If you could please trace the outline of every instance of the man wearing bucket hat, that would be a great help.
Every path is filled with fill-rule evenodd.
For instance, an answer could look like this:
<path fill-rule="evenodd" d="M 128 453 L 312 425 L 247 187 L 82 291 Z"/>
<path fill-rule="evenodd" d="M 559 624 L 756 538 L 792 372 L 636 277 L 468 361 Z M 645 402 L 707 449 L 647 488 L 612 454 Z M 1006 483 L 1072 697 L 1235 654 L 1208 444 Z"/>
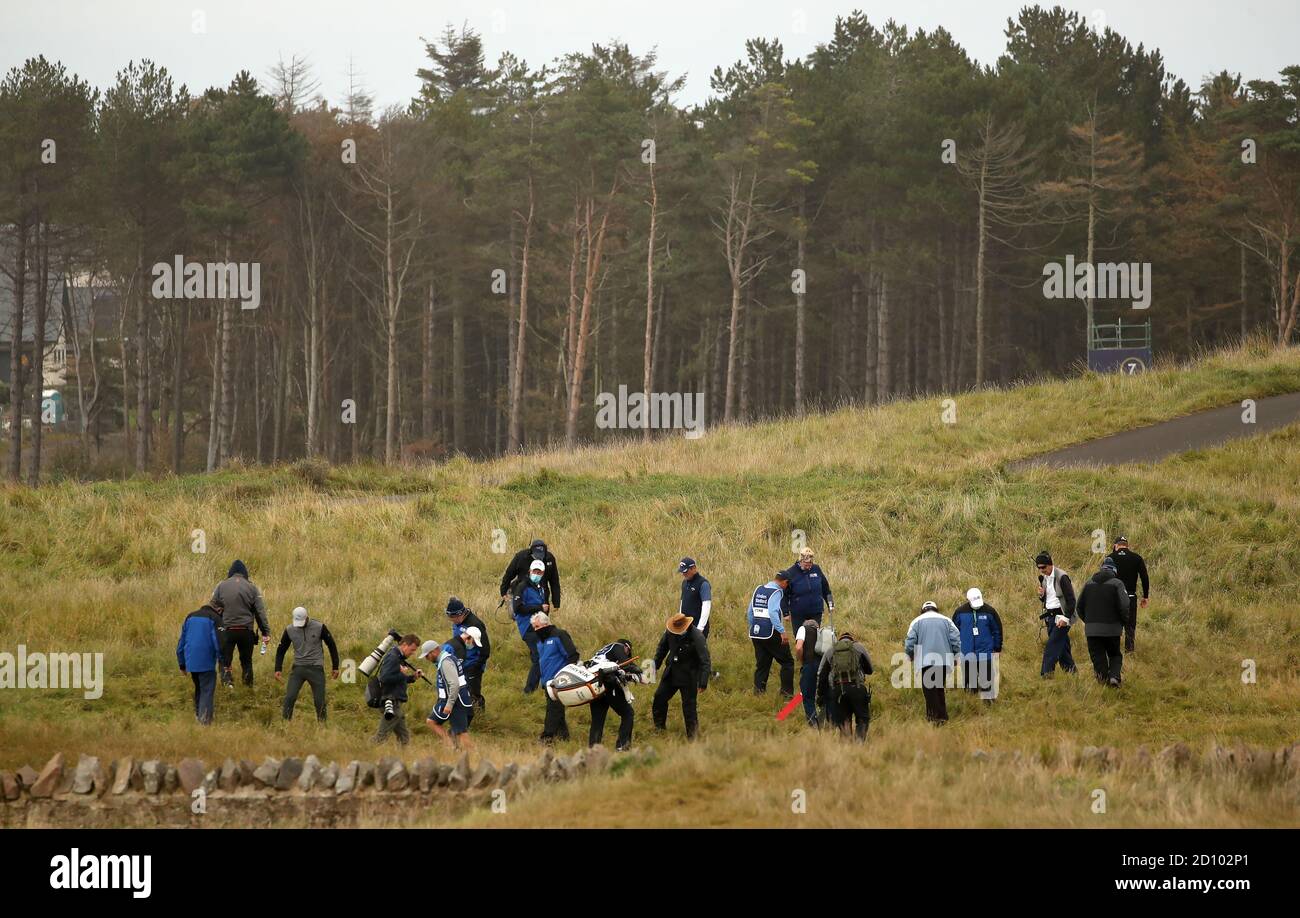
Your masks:
<path fill-rule="evenodd" d="M 474 746 L 467 736 L 472 718 L 473 703 L 462 664 L 448 644 L 444 645 L 430 639 L 420 646 L 420 657 L 434 664 L 436 669 L 435 685 L 437 696 L 426 722 L 433 732 L 457 750 L 462 749 L 462 743 L 471 750 Z"/>
<path fill-rule="evenodd" d="M 485 711 L 485 702 L 482 692 L 482 680 L 491 652 L 490 641 L 485 623 L 456 596 L 449 598 L 446 609 L 446 615 L 451 624 L 453 637 L 460 639 L 465 643 L 464 669 L 476 710 Z M 465 640 L 465 634 L 472 629 L 478 632 L 473 637 L 472 647 L 470 642 Z"/>
<path fill-rule="evenodd" d="M 698 731 L 697 694 L 706 690 L 712 666 L 706 639 L 700 630 L 692 627 L 693 619 L 679 612 L 669 617 L 654 657 L 654 670 L 662 673 L 652 701 L 652 717 L 656 731 L 666 730 L 668 705 L 673 696 L 680 693 L 683 718 L 688 739 L 694 739 Z"/>
<path fill-rule="evenodd" d="M 303 682 L 310 684 L 318 722 L 326 721 L 326 687 L 322 646 L 327 647 L 330 653 L 332 678 L 338 679 L 340 663 L 336 642 L 323 622 L 309 618 L 307 610 L 300 606 L 293 610 L 290 626 L 284 630 L 276 652 L 274 677 L 277 682 L 282 681 L 282 668 L 286 653 L 291 646 L 294 652 L 293 667 L 290 673 L 282 708 L 282 719 L 291 720 Z"/>
<path fill-rule="evenodd" d="M 551 607 L 550 589 L 545 574 L 545 563 L 535 559 L 530 565 L 527 576 L 517 579 L 511 589 L 512 613 L 521 638 L 529 648 L 530 668 L 523 691 L 526 695 L 538 689 L 541 679 L 537 650 L 537 638 L 531 623 L 533 616 L 539 613 L 549 614 Z"/>
<path fill-rule="evenodd" d="M 971 586 L 966 595 L 966 601 L 953 612 L 952 619 L 960 634 L 963 684 L 967 691 L 977 693 L 989 705 L 997 697 L 999 686 L 998 660 L 1002 648 L 1003 630 L 999 615 L 993 607 L 986 603 L 979 588 Z"/>

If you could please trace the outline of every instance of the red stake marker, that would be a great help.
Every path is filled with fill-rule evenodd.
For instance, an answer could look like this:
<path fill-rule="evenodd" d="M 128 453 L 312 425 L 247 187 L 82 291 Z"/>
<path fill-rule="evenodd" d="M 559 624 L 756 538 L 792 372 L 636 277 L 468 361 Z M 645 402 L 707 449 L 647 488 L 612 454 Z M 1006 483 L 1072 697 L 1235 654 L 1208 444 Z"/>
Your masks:
<path fill-rule="evenodd" d="M 796 693 L 794 697 L 780 710 L 776 716 L 777 721 L 784 721 L 795 709 L 802 701 L 803 697 L 801 693 Z"/>

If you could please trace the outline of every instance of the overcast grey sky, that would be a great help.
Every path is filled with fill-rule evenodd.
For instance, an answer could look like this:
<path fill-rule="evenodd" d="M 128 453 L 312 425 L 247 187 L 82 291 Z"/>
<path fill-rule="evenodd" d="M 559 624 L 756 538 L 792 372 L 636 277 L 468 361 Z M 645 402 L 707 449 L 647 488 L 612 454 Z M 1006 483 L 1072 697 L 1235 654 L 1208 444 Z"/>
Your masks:
<path fill-rule="evenodd" d="M 279 56 L 308 55 L 315 66 L 323 94 L 335 103 L 344 95 L 349 54 L 379 106 L 409 101 L 417 86 L 415 71 L 425 62 L 420 36 L 432 38 L 448 23 L 467 23 L 483 35 L 489 61 L 508 49 L 535 65 L 616 37 L 627 41 L 637 53 L 657 46 L 662 66 L 674 75 L 689 74 L 681 102 L 702 101 L 713 66 L 738 60 L 747 37 L 779 37 L 789 57 L 803 56 L 829 37 L 835 17 L 860 7 L 878 24 L 892 18 L 913 28 L 945 26 L 976 60 L 992 64 L 1003 48 L 1005 21 L 1024 5 L 1023 0 L 903 0 L 826 2 L 815 0 L 407 0 L 0 0 L 0 64 L 5 70 L 38 53 L 60 61 L 97 86 L 105 86 L 128 60 L 149 57 L 162 64 L 193 91 L 227 83 L 240 68 L 261 77 Z M 1300 0 L 1095 0 L 1061 5 L 1089 15 L 1099 10 L 1104 22 L 1134 42 L 1161 48 L 1169 71 L 1197 87 L 1202 76 L 1225 68 L 1251 78 L 1275 78 L 1281 67 L 1300 62 Z M 195 31 L 200 11 L 205 31 Z"/>

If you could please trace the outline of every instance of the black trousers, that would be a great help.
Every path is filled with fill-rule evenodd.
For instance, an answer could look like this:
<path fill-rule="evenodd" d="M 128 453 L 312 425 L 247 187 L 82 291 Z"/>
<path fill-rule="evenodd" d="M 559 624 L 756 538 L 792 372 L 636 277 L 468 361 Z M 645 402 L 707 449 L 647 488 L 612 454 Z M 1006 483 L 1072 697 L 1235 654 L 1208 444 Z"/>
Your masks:
<path fill-rule="evenodd" d="M 616 746 L 617 750 L 630 747 L 633 732 L 634 712 L 621 687 L 610 687 L 605 693 L 590 704 L 591 714 L 591 725 L 589 735 L 589 745 L 593 746 L 603 742 L 604 728 L 608 712 L 612 710 L 621 717 Z"/>
<path fill-rule="evenodd" d="M 465 667 L 466 681 L 476 710 L 485 711 L 485 701 L 482 694 L 482 687 L 483 671 L 481 667 Z"/>
<path fill-rule="evenodd" d="M 253 649 L 257 642 L 257 633 L 253 628 L 242 630 L 234 630 L 228 629 L 223 632 L 221 653 L 223 670 L 222 678 L 224 683 L 231 683 L 234 652 L 238 649 L 243 684 L 250 687 L 253 683 Z"/>
<path fill-rule="evenodd" d="M 754 679 L 755 692 L 765 693 L 772 662 L 776 661 L 780 668 L 780 682 L 782 694 L 790 698 L 794 695 L 793 679 L 794 667 L 793 658 L 788 644 L 781 642 L 781 633 L 775 632 L 766 639 L 751 639 L 754 646 L 756 665 Z"/>
<path fill-rule="evenodd" d="M 846 733 L 853 727 L 856 739 L 865 740 L 869 728 L 871 695 L 864 685 L 849 685 L 842 687 L 832 687 L 827 706 L 833 724 Z"/>
<path fill-rule="evenodd" d="M 661 730 L 666 728 L 669 701 L 680 691 L 683 717 L 687 737 L 694 739 L 698 730 L 698 714 L 697 710 L 698 682 L 692 678 L 682 684 L 669 678 L 659 683 L 652 700 L 652 717 L 655 728 Z"/>
<path fill-rule="evenodd" d="M 1129 594 L 1130 602 L 1129 620 L 1124 624 L 1124 650 L 1132 652 L 1134 648 L 1135 635 L 1139 605 L 1138 597 L 1134 594 Z"/>
<path fill-rule="evenodd" d="M 948 671 L 946 666 L 940 665 L 934 665 L 921 668 L 921 683 L 926 705 L 926 714 L 929 721 L 940 724 L 948 722 L 945 689 Z"/>
<path fill-rule="evenodd" d="M 1088 652 L 1092 662 L 1094 671 L 1099 680 L 1120 679 L 1122 671 L 1123 655 L 1120 644 L 1120 635 L 1109 637 L 1100 637 L 1090 636 L 1086 638 Z"/>
<path fill-rule="evenodd" d="M 286 721 L 292 718 L 297 699 L 304 681 L 310 685 L 317 718 L 321 722 L 326 721 L 326 680 L 323 665 L 308 665 L 300 666 L 295 664 L 290 673 L 282 706 L 282 716 Z"/>
<path fill-rule="evenodd" d="M 548 697 L 546 703 L 546 710 L 544 724 L 540 739 L 544 742 L 550 742 L 556 740 L 568 740 L 570 735 L 567 724 L 566 710 L 563 704 Z"/>

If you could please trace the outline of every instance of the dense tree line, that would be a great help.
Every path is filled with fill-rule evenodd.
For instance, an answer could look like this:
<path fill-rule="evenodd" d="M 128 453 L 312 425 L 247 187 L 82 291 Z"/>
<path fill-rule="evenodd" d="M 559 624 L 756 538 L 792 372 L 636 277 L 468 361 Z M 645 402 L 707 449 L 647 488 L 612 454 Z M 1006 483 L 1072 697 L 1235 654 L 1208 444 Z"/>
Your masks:
<path fill-rule="evenodd" d="M 1005 54 L 981 67 L 943 29 L 927 32 L 846 15 L 808 58 L 788 61 L 779 41 L 748 41 L 743 59 L 714 71 L 705 105 L 677 105 L 682 79 L 660 71 L 655 56 L 614 41 L 535 67 L 507 53 L 490 66 L 475 32 L 451 28 L 431 42 L 411 104 L 380 112 L 357 85 L 336 105 L 319 98 L 306 60 L 279 61 L 261 81 L 241 71 L 227 87 L 193 94 L 155 61 L 132 62 L 101 90 L 39 56 L 10 71 L 0 86 L 0 268 L 39 341 L 51 320 L 67 327 L 74 378 L 68 398 L 84 456 L 96 449 L 104 416 L 124 418 L 133 468 L 216 469 L 229 461 L 272 462 L 304 456 L 337 462 L 494 453 L 595 438 L 593 394 L 618 389 L 704 393 L 710 423 L 979 386 L 1068 370 L 1084 358 L 1087 318 L 1153 319 L 1158 353 L 1180 354 L 1264 329 L 1281 346 L 1293 342 L 1300 297 L 1300 66 L 1248 85 L 1224 71 L 1194 90 L 1166 72 L 1161 56 L 1063 10 L 1029 7 L 1007 25 Z M 1126 302 L 1044 299 L 1043 265 L 1072 255 L 1078 262 L 1150 262 L 1154 293 L 1149 310 L 1132 315 Z M 260 306 L 245 310 L 237 299 L 157 299 L 151 266 L 175 259 L 260 264 Z M 16 348 L 11 359 L 9 476 L 40 480 L 42 425 L 22 426 L 38 408 L 37 389 Z M 53 303 L 49 277 L 64 276 L 113 295 L 115 324 L 77 297 Z"/>

